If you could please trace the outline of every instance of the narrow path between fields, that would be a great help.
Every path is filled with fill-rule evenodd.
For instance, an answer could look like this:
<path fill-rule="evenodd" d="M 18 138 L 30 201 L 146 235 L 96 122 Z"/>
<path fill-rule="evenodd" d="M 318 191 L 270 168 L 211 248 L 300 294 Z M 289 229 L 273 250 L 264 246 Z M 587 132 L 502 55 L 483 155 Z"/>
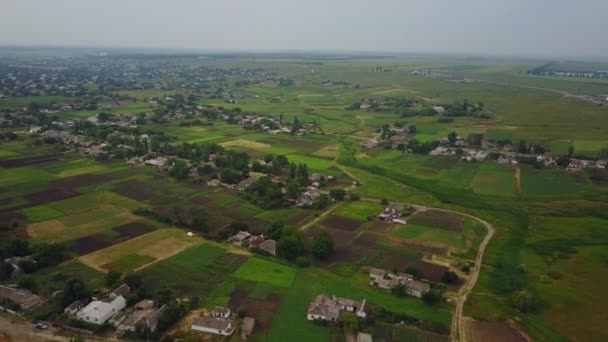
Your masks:
<path fill-rule="evenodd" d="M 519 166 L 516 166 L 515 169 L 514 179 L 515 181 L 515 191 L 517 196 L 519 197 L 522 195 L 521 188 L 521 170 Z"/>
<path fill-rule="evenodd" d="M 319 222 L 328 215 L 341 204 L 339 202 L 333 205 L 313 220 L 299 228 L 299 231 L 303 231 L 313 226 Z"/>

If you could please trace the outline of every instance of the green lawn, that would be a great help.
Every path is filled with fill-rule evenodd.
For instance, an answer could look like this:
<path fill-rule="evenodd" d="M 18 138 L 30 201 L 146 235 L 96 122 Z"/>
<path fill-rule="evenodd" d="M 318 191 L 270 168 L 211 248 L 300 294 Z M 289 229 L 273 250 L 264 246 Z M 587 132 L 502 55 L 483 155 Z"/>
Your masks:
<path fill-rule="evenodd" d="M 283 265 L 270 261 L 255 257 L 251 257 L 232 275 L 235 277 L 247 280 L 262 282 L 282 287 L 289 287 L 293 282 L 296 271 L 293 267 Z"/>
<path fill-rule="evenodd" d="M 367 221 L 369 217 L 376 217 L 380 213 L 381 213 L 384 207 L 380 204 L 372 202 L 358 201 L 352 201 L 344 203 L 337 208 L 335 212 L 341 216 L 361 221 Z"/>

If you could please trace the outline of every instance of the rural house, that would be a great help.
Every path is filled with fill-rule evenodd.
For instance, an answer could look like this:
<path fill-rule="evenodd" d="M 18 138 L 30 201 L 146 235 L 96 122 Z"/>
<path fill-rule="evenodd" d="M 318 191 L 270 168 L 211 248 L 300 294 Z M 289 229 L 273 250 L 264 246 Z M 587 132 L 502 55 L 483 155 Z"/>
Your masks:
<path fill-rule="evenodd" d="M 162 312 L 167 307 L 164 305 L 159 308 L 155 308 L 155 302 L 151 300 L 142 300 L 134 306 L 132 311 L 128 315 L 122 324 L 118 328 L 119 330 L 135 332 L 138 327 L 146 328 L 151 332 L 155 332 Z"/>
<path fill-rule="evenodd" d="M 7 300 L 14 303 L 19 306 L 21 310 L 25 311 L 29 311 L 44 303 L 41 297 L 27 290 L 23 289 L 13 288 L 0 285 L 0 300 Z"/>
<path fill-rule="evenodd" d="M 246 231 L 239 231 L 238 233 L 228 239 L 228 243 L 229 242 L 237 246 L 240 246 L 251 237 L 250 233 Z"/>
<path fill-rule="evenodd" d="M 413 275 L 403 273 L 395 274 L 376 268 L 371 268 L 369 276 L 370 278 L 370 285 L 378 287 L 387 290 L 391 290 L 397 286 L 401 285 L 404 286 L 408 295 L 420 298 L 431 289 L 428 284 L 414 280 Z"/>
<path fill-rule="evenodd" d="M 365 318 L 367 315 L 365 311 L 366 300 L 358 301 L 345 298 L 341 298 L 334 296 L 330 297 L 325 294 L 319 294 L 309 306 L 307 313 L 307 320 L 320 320 L 330 322 L 336 322 L 343 311 L 355 313 L 357 317 Z"/>
<path fill-rule="evenodd" d="M 321 195 L 322 194 L 320 190 L 313 187 L 309 187 L 306 192 L 303 192 L 299 197 L 297 201 L 297 206 L 301 207 L 306 206 L 312 205 Z"/>
<path fill-rule="evenodd" d="M 380 220 L 390 222 L 395 222 L 393 221 L 398 220 L 402 221 L 401 218 L 401 214 L 404 208 L 404 204 L 397 202 L 391 202 L 378 217 Z M 397 222 L 400 223 L 402 222 Z"/>
<path fill-rule="evenodd" d="M 357 335 L 357 337 L 356 342 L 373 342 L 372 334 L 359 332 Z"/>
<path fill-rule="evenodd" d="M 102 325 L 118 312 L 124 308 L 125 308 L 126 304 L 124 297 L 118 296 L 111 300 L 95 300 L 90 303 L 85 307 L 77 313 L 77 319 L 94 324 L 98 325 Z"/>
<path fill-rule="evenodd" d="M 226 336 L 231 336 L 235 329 L 230 319 L 226 318 L 216 317 L 197 317 L 194 318 L 191 326 L 191 330 Z"/>
<path fill-rule="evenodd" d="M 259 245 L 258 248 L 259 249 L 264 251 L 273 256 L 276 256 L 276 241 L 274 240 L 269 240 L 271 239 L 267 240 L 266 240 Z"/>
<path fill-rule="evenodd" d="M 240 327 L 241 333 L 241 339 L 244 340 L 248 340 L 252 334 L 254 327 L 255 321 L 253 318 L 249 317 L 244 317 Z"/>
<path fill-rule="evenodd" d="M 231 313 L 230 309 L 225 307 L 216 306 L 211 312 L 211 317 L 218 318 L 229 318 Z"/>
<path fill-rule="evenodd" d="M 127 284 L 123 284 L 117 288 L 110 293 L 109 295 L 110 299 L 114 299 L 118 297 L 118 296 L 127 297 L 130 293 L 130 288 Z"/>
<path fill-rule="evenodd" d="M 83 308 L 85 303 L 84 302 L 80 300 L 77 300 L 75 301 L 69 305 L 64 309 L 64 313 L 68 314 L 69 315 L 74 315 Z"/>

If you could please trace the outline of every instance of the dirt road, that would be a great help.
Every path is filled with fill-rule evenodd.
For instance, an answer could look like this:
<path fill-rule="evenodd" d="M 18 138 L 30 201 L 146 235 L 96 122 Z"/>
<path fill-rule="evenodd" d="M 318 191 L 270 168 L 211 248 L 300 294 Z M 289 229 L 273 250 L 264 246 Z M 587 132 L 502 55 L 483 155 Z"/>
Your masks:
<path fill-rule="evenodd" d="M 457 214 L 476 220 L 485 226 L 487 233 L 480 245 L 472 272 L 470 276 L 465 283 L 459 290 L 456 305 L 451 324 L 451 340 L 455 342 L 458 341 L 462 342 L 466 340 L 465 330 L 463 316 L 463 308 L 468 296 L 475 286 L 478 279 L 485 251 L 488 244 L 494 234 L 495 230 L 491 224 L 484 220 L 474 216 L 456 211 L 446 209 L 426 207 L 425 206 L 413 205 L 414 208 L 418 210 L 434 210 Z"/>

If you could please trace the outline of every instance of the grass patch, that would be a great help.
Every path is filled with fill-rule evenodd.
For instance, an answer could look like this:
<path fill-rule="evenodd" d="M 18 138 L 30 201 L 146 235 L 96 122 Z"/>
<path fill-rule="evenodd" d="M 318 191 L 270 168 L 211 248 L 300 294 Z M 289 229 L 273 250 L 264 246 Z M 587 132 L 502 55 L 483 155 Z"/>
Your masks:
<path fill-rule="evenodd" d="M 320 170 L 325 170 L 329 168 L 333 165 L 333 162 L 327 160 L 295 154 L 291 154 L 287 156 L 289 161 L 297 164 L 302 163 L 307 165 L 309 169 Z"/>
<path fill-rule="evenodd" d="M 113 270 L 118 271 L 122 273 L 127 273 L 139 267 L 156 260 L 155 258 L 148 256 L 144 256 L 137 254 L 133 253 L 122 257 L 118 260 L 103 265 L 100 267 L 108 271 Z"/>
<path fill-rule="evenodd" d="M 278 263 L 255 257 L 251 257 L 232 275 L 235 277 L 247 280 L 262 282 L 282 287 L 288 287 L 292 284 L 296 271 L 293 267 L 279 264 Z"/>
<path fill-rule="evenodd" d="M 369 217 L 374 217 L 378 215 L 382 211 L 384 207 L 380 204 L 372 202 L 358 201 L 354 201 L 350 202 L 346 202 L 337 208 L 335 212 L 336 213 L 344 217 L 361 221 L 367 221 Z"/>
<path fill-rule="evenodd" d="M 273 286 L 267 283 L 264 283 L 258 282 L 249 294 L 249 297 L 254 299 L 265 300 L 269 294 L 273 292 L 274 288 Z"/>
<path fill-rule="evenodd" d="M 52 207 L 45 205 L 36 206 L 24 209 L 21 211 L 26 217 L 29 221 L 34 222 L 38 222 L 61 217 L 65 214 L 64 213 Z"/>
<path fill-rule="evenodd" d="M 471 181 L 470 186 L 476 194 L 511 197 L 515 197 L 514 174 L 513 169 L 493 162 L 484 162 Z"/>

